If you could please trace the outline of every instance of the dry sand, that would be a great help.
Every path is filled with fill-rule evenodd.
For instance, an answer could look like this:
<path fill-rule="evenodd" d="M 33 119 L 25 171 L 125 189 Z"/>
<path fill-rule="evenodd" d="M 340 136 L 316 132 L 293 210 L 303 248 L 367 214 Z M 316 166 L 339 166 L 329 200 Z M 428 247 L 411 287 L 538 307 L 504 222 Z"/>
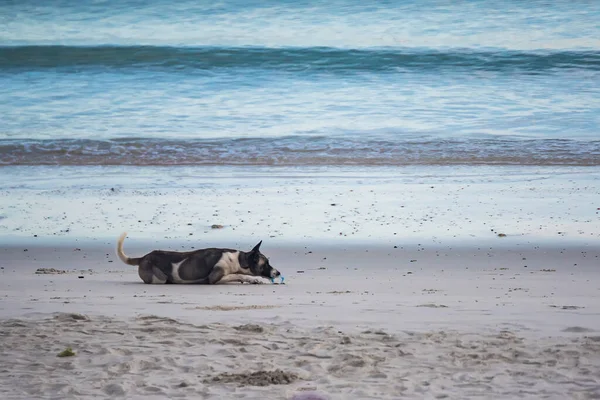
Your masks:
<path fill-rule="evenodd" d="M 368 330 L 358 333 L 347 333 L 330 326 L 314 328 L 302 327 L 284 321 L 260 325 L 260 329 L 239 329 L 234 325 L 213 323 L 194 325 L 163 317 L 149 316 L 123 320 L 99 316 L 87 318 L 77 314 L 61 314 L 41 319 L 11 319 L 2 321 L 2 357 L 12 360 L 1 369 L 2 398 L 71 398 L 82 397 L 171 398 L 178 397 L 223 399 L 230 398 L 288 398 L 303 391 L 318 391 L 333 399 L 451 398 L 598 398 L 600 335 L 579 332 L 567 338 L 526 339 L 514 330 L 500 329 L 494 334 L 456 332 L 450 329 L 423 332 Z M 61 358 L 55 356 L 67 346 L 73 347 L 76 356 Z"/>
<path fill-rule="evenodd" d="M 448 249 L 403 249 L 399 255 L 383 248 L 345 249 L 333 246 L 314 247 L 311 253 L 294 255 L 294 248 L 279 247 L 271 256 L 274 264 L 285 265 L 286 285 L 143 285 L 133 267 L 108 262 L 104 252 L 94 247 L 78 250 L 54 247 L 52 254 L 41 248 L 29 248 L 28 256 L 37 260 L 26 263 L 5 256 L 17 256 L 19 249 L 5 250 L 2 273 L 0 321 L 1 397 L 7 399 L 100 397 L 151 398 L 180 397 L 215 399 L 224 398 L 291 398 L 296 394 L 314 390 L 330 399 L 459 398 L 597 398 L 600 394 L 600 312 L 597 249 L 582 247 L 482 250 L 476 248 Z M 70 346 L 77 355 L 66 359 L 56 355 Z M 63 272 L 37 274 L 42 264 Z M 320 258 L 331 260 L 325 268 L 315 261 Z"/>
<path fill-rule="evenodd" d="M 22 183 L 0 190 L 2 206 L 0 264 L 0 399 L 130 398 L 273 399 L 311 398 L 346 399 L 447 398 L 497 398 L 600 399 L 600 227 L 596 202 L 600 197 L 600 181 L 598 173 L 556 175 L 529 171 L 525 178 L 463 174 L 442 184 L 438 177 L 385 178 L 360 184 L 354 178 L 262 178 L 257 181 L 208 179 L 214 189 L 178 195 L 176 190 L 162 189 L 66 187 L 64 183 Z M 134 267 L 121 264 L 114 255 L 115 238 L 126 228 L 132 236 L 124 243 L 127 254 L 138 255 L 155 248 L 176 249 L 216 245 L 249 249 L 257 239 L 265 239 L 263 250 L 286 277 L 286 285 L 143 285 Z M 220 212 L 205 217 L 201 228 L 183 223 L 192 214 L 209 212 L 216 205 Z M 252 193 L 260 189 L 270 201 L 262 211 Z M 56 357 L 69 346 L 76 355 L 70 357 Z M 223 223 L 223 229 L 210 230 L 211 223 Z"/>

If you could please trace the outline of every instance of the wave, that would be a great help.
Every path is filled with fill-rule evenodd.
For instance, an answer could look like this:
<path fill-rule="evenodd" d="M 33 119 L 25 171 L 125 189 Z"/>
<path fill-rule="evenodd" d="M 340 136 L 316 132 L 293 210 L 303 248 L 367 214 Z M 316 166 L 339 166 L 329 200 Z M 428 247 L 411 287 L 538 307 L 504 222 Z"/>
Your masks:
<path fill-rule="evenodd" d="M 0 69 L 34 70 L 52 68 L 154 68 L 172 70 L 208 70 L 232 68 L 278 70 L 300 72 L 396 72 L 404 70 L 428 70 L 461 69 L 489 71 L 510 71 L 528 73 L 570 69 L 600 71 L 600 51 L 550 51 L 528 52 L 524 51 L 459 49 L 437 50 L 426 48 L 397 48 L 347 49 L 324 47 L 290 48 L 246 47 L 180 47 L 158 46 L 37 46 L 0 46 Z"/>
<path fill-rule="evenodd" d="M 151 166 L 192 165 L 263 165 L 286 166 L 321 165 L 371 165 L 392 166 L 399 165 L 548 165 L 591 166 L 600 165 L 600 140 L 586 141 L 555 139 L 517 139 L 513 138 L 457 139 L 435 139 L 427 138 L 404 140 L 386 140 L 367 138 L 332 136 L 328 137 L 300 136 L 275 138 L 209 139 L 176 140 L 128 138 L 109 140 L 68 139 L 54 140 L 28 140 L 10 139 L 0 140 L 0 165 L 146 165 Z"/>

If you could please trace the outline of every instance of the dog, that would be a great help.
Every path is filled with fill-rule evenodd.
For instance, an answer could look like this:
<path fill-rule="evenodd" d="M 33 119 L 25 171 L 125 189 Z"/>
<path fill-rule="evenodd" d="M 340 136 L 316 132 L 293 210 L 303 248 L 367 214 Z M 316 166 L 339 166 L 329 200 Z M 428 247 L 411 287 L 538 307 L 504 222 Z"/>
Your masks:
<path fill-rule="evenodd" d="M 271 266 L 268 259 L 260 252 L 261 240 L 250 252 L 221 248 L 208 248 L 185 252 L 155 250 L 141 257 L 135 258 L 128 257 L 123 250 L 123 243 L 128 233 L 123 233 L 118 240 L 116 252 L 121 261 L 129 265 L 138 266 L 138 273 L 143 282 L 147 284 L 213 284 L 231 282 L 251 283 L 256 284 L 265 282 L 264 278 L 273 279 L 280 276 L 280 272 Z"/>

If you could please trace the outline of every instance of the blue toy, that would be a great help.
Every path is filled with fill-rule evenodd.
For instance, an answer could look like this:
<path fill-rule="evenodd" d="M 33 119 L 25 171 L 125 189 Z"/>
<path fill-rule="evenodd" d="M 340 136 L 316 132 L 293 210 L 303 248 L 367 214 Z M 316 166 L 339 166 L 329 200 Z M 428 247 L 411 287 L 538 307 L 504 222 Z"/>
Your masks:
<path fill-rule="evenodd" d="M 284 284 L 284 277 L 282 276 L 280 276 L 281 279 L 279 284 Z M 275 280 L 274 278 L 270 278 L 271 282 L 274 284 L 275 284 Z"/>

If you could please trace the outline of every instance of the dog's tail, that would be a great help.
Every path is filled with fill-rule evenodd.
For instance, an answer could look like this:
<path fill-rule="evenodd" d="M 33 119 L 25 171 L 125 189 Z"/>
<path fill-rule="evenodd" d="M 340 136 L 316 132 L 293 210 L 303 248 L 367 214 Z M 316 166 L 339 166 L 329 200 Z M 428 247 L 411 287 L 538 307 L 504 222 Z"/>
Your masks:
<path fill-rule="evenodd" d="M 126 255 L 123 250 L 123 243 L 127 235 L 125 231 L 119 238 L 117 244 L 116 253 L 119 258 L 125 263 L 131 265 L 139 265 L 140 258 L 131 258 Z"/>

